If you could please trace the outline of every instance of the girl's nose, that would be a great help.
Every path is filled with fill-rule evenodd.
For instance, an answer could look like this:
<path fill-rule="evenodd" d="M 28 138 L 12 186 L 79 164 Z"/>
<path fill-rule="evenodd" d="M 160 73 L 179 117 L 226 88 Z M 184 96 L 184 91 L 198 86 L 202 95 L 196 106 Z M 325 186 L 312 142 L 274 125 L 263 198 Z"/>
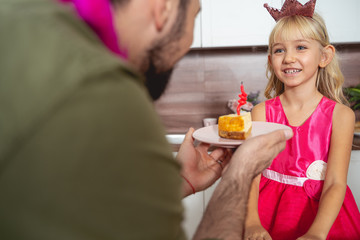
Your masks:
<path fill-rule="evenodd" d="M 295 54 L 293 52 L 289 51 L 287 52 L 286 53 L 284 59 L 284 63 L 290 63 L 295 62 L 296 58 Z"/>

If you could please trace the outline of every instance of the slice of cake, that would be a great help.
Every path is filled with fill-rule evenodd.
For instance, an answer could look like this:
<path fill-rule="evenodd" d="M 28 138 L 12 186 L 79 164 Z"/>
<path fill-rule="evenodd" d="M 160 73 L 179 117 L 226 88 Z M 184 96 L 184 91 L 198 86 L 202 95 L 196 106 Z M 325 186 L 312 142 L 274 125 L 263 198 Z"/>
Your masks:
<path fill-rule="evenodd" d="M 250 135 L 252 127 L 251 114 L 248 112 L 239 115 L 235 114 L 224 115 L 219 117 L 218 122 L 218 132 L 220 137 L 232 139 L 237 139 L 244 140 Z"/>

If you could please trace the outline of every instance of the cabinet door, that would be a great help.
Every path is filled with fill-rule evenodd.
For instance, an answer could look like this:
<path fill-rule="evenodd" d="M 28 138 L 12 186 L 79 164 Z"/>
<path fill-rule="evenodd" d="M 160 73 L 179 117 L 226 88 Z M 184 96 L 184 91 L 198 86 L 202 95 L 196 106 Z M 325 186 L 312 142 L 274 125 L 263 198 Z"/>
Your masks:
<path fill-rule="evenodd" d="M 184 207 L 184 219 L 182 225 L 185 232 L 188 238 L 188 239 L 192 239 L 203 216 L 204 208 L 204 197 L 203 192 L 197 192 L 197 193 L 193 195 L 189 195 L 188 197 L 184 198 L 182 202 Z"/>
<path fill-rule="evenodd" d="M 275 24 L 275 21 L 271 18 L 266 10 L 262 5 L 266 2 L 273 6 L 281 6 L 281 0 L 272 0 L 268 1 L 260 0 L 252 0 L 248 1 L 240 0 L 202 0 L 202 39 L 203 47 L 221 47 L 246 46 L 267 45 L 269 35 L 272 28 Z"/>
<path fill-rule="evenodd" d="M 221 47 L 252 46 L 267 45 L 269 35 L 275 23 L 273 19 L 263 6 L 266 3 L 273 7 L 280 9 L 284 0 L 211 0 L 202 0 L 202 19 L 201 23 L 202 39 L 202 47 Z M 360 0 L 348 0 L 344 1 L 332 0 L 317 0 L 315 11 L 319 13 L 324 19 L 327 25 L 330 37 L 331 43 L 347 43 L 360 42 Z M 299 0 L 300 3 L 305 4 L 309 0 Z"/>
<path fill-rule="evenodd" d="M 317 0 L 316 7 L 315 11 L 321 15 L 324 19 L 327 26 L 328 32 L 332 43 L 360 43 L 360 0 L 347 0 L 343 1 L 333 0 Z"/>
<path fill-rule="evenodd" d="M 351 154 L 351 157 L 349 165 L 348 175 L 347 182 L 353 194 L 357 204 L 358 208 L 360 208 L 360 178 L 359 174 L 360 170 L 360 151 L 358 150 L 353 150 Z"/>

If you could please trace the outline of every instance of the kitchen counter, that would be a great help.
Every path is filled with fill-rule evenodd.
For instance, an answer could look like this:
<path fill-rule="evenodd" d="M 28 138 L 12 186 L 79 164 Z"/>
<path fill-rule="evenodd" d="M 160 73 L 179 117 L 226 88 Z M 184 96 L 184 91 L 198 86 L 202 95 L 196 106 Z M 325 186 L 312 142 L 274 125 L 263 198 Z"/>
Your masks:
<path fill-rule="evenodd" d="M 166 137 L 169 143 L 170 143 L 172 147 L 172 151 L 174 152 L 178 152 L 179 149 L 181 144 L 183 141 L 185 137 L 185 134 L 167 134 Z"/>

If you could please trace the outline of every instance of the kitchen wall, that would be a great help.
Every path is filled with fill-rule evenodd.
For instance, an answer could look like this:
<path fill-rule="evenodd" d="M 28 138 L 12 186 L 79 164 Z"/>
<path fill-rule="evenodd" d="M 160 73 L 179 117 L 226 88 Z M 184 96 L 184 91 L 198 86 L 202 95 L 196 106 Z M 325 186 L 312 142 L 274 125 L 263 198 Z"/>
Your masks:
<path fill-rule="evenodd" d="M 267 47 L 247 47 L 245 48 L 203 49 L 196 50 L 192 50 L 180 61 L 175 69 L 167 91 L 155 104 L 156 109 L 164 123 L 168 133 L 185 133 L 189 127 L 199 128 L 202 127 L 202 119 L 206 117 L 217 117 L 231 112 L 227 106 L 227 101 L 231 99 L 237 99 L 237 95 L 240 91 L 240 83 L 243 81 L 246 93 L 260 91 L 260 100 L 264 100 L 263 91 L 266 85 L 267 81 L 265 74 L 267 58 Z M 344 87 L 353 86 L 360 83 L 360 43 L 352 44 L 336 45 L 341 65 L 345 78 L 345 82 Z M 357 111 L 357 119 L 360 120 L 360 113 Z"/>

